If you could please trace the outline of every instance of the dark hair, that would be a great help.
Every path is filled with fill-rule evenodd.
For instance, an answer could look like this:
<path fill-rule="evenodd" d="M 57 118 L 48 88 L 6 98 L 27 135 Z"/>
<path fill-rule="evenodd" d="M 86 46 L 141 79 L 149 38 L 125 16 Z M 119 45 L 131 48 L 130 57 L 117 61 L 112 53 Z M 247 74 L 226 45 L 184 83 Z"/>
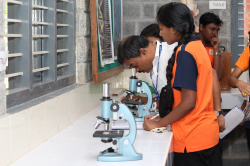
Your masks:
<path fill-rule="evenodd" d="M 140 56 L 140 52 L 139 49 L 141 48 L 145 48 L 147 47 L 149 43 L 148 39 L 144 36 L 131 36 L 124 39 L 125 41 L 120 42 L 120 44 L 118 46 L 118 54 L 117 59 L 120 64 L 123 64 L 124 60 L 125 59 L 130 60 L 128 59 L 138 57 Z"/>
<path fill-rule="evenodd" d="M 158 38 L 162 41 L 163 41 L 163 37 L 159 35 L 160 32 L 159 25 L 155 23 L 156 24 L 151 24 L 144 28 L 141 33 L 140 35 L 142 36 L 149 37 L 153 37 Z"/>
<path fill-rule="evenodd" d="M 181 36 L 181 38 L 178 43 L 178 44 L 174 49 L 174 51 L 170 59 L 169 58 L 167 69 L 166 68 L 167 74 L 166 73 L 167 80 L 167 84 L 166 86 L 162 88 L 160 96 L 160 102 L 159 109 L 160 117 L 164 117 L 165 116 L 172 111 L 172 105 L 174 101 L 173 95 L 173 91 L 171 87 L 171 81 L 173 77 L 172 71 L 175 60 L 176 52 L 177 48 L 183 44 L 189 43 L 188 42 L 193 35 L 194 29 L 194 21 L 191 12 L 187 6 L 181 3 L 176 2 L 172 2 L 163 6 L 158 10 L 157 15 L 157 21 L 168 28 L 172 28 L 176 30 Z"/>
<path fill-rule="evenodd" d="M 213 13 L 209 12 L 202 14 L 199 20 L 199 25 L 200 25 L 202 24 L 205 29 L 206 25 L 213 23 L 217 25 L 221 26 L 223 25 L 223 21 L 219 18 L 219 16 Z"/>

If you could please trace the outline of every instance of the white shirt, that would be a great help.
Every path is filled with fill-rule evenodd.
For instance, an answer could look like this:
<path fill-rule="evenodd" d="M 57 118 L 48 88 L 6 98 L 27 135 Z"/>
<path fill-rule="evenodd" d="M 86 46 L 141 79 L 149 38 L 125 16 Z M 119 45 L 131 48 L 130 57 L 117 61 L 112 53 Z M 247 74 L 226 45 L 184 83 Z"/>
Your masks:
<path fill-rule="evenodd" d="M 168 64 L 168 60 L 171 58 L 174 49 L 178 44 L 177 42 L 171 45 L 168 45 L 167 42 L 164 42 L 154 41 L 158 43 L 157 44 L 155 55 L 155 57 L 153 61 L 153 67 L 150 73 L 149 73 L 146 74 L 148 84 L 149 83 L 153 88 L 152 83 L 153 80 L 154 86 L 156 86 L 157 73 L 158 59 L 159 59 L 158 83 L 157 88 L 158 93 L 160 96 L 161 89 L 165 86 L 167 85 L 166 73 L 166 69 Z M 162 45 L 162 49 L 160 57 L 160 60 L 159 57 L 159 47 L 161 43 Z M 150 74 L 151 73 L 152 75 L 152 81 L 151 79 Z"/>

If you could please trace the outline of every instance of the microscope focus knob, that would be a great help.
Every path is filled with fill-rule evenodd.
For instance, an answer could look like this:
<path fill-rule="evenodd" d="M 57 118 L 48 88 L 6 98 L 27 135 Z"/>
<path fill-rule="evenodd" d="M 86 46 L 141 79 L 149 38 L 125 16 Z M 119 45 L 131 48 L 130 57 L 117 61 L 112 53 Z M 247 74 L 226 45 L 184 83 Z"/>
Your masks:
<path fill-rule="evenodd" d="M 111 108 L 110 106 L 112 112 L 117 112 L 119 109 L 119 105 L 116 103 L 111 104 Z"/>
<path fill-rule="evenodd" d="M 118 118 L 121 120 L 125 119 L 124 118 L 124 115 L 123 114 L 119 114 Z"/>
<path fill-rule="evenodd" d="M 136 85 L 137 87 L 141 87 L 142 85 L 142 81 L 140 80 L 141 81 L 137 81 Z"/>
<path fill-rule="evenodd" d="M 127 139 L 126 140 L 125 139 L 123 143 L 125 144 L 123 145 L 128 145 L 129 144 L 129 140 Z"/>
<path fill-rule="evenodd" d="M 116 145 L 117 144 L 117 140 L 114 140 L 113 143 L 113 145 Z"/>

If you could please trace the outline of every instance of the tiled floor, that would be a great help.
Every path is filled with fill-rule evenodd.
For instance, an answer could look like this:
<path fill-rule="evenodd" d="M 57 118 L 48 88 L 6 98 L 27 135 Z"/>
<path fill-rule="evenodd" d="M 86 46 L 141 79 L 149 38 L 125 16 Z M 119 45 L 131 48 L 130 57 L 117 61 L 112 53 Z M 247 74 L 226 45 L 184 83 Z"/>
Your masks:
<path fill-rule="evenodd" d="M 86 166 L 94 166 L 99 165 L 103 166 L 110 165 L 117 165 L 121 166 L 130 165 L 130 166 L 137 165 L 142 165 L 146 166 L 153 165 L 166 165 L 162 163 L 166 161 L 167 152 L 166 147 L 170 146 L 170 142 L 168 140 L 170 137 L 171 133 L 163 133 L 161 134 L 157 133 L 147 132 L 143 130 L 138 130 L 136 138 L 134 145 L 135 150 L 140 153 L 144 152 L 143 153 L 143 160 L 138 161 L 118 162 L 97 162 L 97 156 L 99 152 L 104 150 L 113 145 L 111 144 L 105 144 L 101 142 L 100 138 L 93 138 L 93 134 L 95 130 L 94 125 L 96 121 L 96 116 L 101 115 L 101 104 L 93 110 L 76 121 L 71 125 L 54 136 L 19 159 L 9 166 Z M 102 124 L 99 128 L 99 131 L 103 129 Z M 125 133 L 127 136 L 128 130 Z M 144 160 L 148 158 L 149 160 Z"/>

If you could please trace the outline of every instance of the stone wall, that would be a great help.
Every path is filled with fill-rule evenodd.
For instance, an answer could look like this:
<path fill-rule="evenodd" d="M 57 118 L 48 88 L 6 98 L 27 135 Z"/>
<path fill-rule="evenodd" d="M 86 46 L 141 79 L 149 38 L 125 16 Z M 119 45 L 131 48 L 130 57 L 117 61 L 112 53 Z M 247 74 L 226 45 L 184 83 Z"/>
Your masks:
<path fill-rule="evenodd" d="M 90 0 L 76 0 L 75 13 L 75 28 L 76 44 L 75 48 L 76 60 L 76 82 L 79 83 L 85 83 L 92 80 L 92 60 L 91 39 L 91 34 L 90 13 Z"/>
<path fill-rule="evenodd" d="M 0 74 L 0 116 L 6 113 L 6 89 L 4 81 L 5 77 L 5 71 L 1 71 Z M 5 22 L 4 16 L 5 6 L 5 2 L 4 0 L 0 0 L 0 51 L 5 51 L 5 44 L 3 36 L 4 36 L 5 32 L 4 28 Z"/>
<path fill-rule="evenodd" d="M 77 83 L 85 83 L 92 80 L 92 63 L 91 40 L 91 36 L 90 13 L 90 0 L 76 0 L 75 22 L 76 34 L 76 69 L 76 77 Z M 169 2 L 179 2 L 179 0 L 123 0 L 123 33 L 124 37 L 132 35 L 139 35 L 142 29 L 149 24 L 156 22 L 156 18 L 155 20 L 157 10 L 163 5 Z M 231 51 L 231 0 L 227 0 L 227 10 L 208 10 L 209 0 L 194 0 L 195 3 L 198 4 L 198 8 L 200 11 L 199 15 L 196 18 L 196 24 L 198 24 L 198 20 L 201 14 L 208 11 L 211 11 L 219 15 L 224 22 L 219 33 L 219 37 L 221 41 L 221 45 L 226 47 L 226 51 Z"/>
<path fill-rule="evenodd" d="M 163 5 L 169 2 L 180 2 L 180 0 L 123 0 L 123 28 L 124 32 L 123 33 L 124 37 L 126 37 L 132 35 L 139 35 L 142 29 L 146 26 L 152 23 L 156 23 L 156 14 L 159 8 Z M 209 7 L 209 0 L 194 0 L 194 4 L 198 4 L 198 8 L 200 11 L 195 20 L 197 25 L 199 24 L 199 17 L 205 12 L 213 12 L 218 15 L 219 15 L 222 20 L 224 21 L 224 25 L 222 26 L 220 31 L 219 33 L 219 37 L 221 41 L 221 45 L 226 47 L 226 51 L 231 51 L 231 0 L 226 0 L 227 5 L 227 9 L 223 10 L 210 10 Z"/>

